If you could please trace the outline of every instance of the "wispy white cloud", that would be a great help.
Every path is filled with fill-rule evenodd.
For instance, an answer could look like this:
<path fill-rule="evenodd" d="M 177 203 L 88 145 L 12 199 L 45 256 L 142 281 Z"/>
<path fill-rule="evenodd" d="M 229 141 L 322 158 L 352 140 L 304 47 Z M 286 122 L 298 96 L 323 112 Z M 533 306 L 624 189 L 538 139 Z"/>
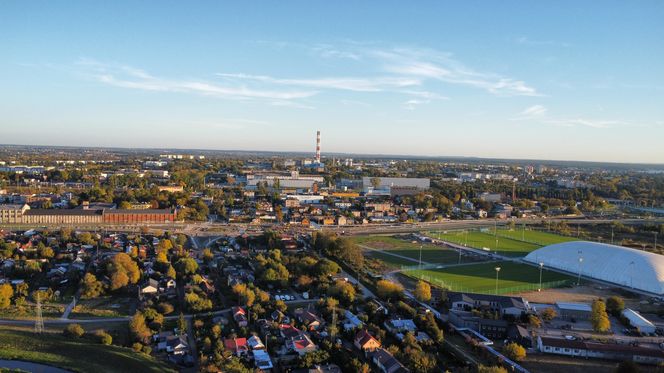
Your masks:
<path fill-rule="evenodd" d="M 527 108 L 522 111 L 519 115 L 522 117 L 540 117 L 546 114 L 548 110 L 547 109 L 547 108 L 543 106 L 538 104 L 539 105 L 534 105 Z"/>
<path fill-rule="evenodd" d="M 254 89 L 243 86 L 229 86 L 198 80 L 186 80 L 157 77 L 143 70 L 129 66 L 123 65 L 108 64 L 88 59 L 80 59 L 77 64 L 85 68 L 83 74 L 99 82 L 109 85 L 118 87 L 151 91 L 193 93 L 203 95 L 231 99 L 257 99 L 280 100 L 290 100 L 311 97 L 318 92 L 312 91 L 278 90 Z"/>
<path fill-rule="evenodd" d="M 240 74 L 218 73 L 217 75 L 225 78 L 239 80 L 250 80 L 264 83 L 281 85 L 296 86 L 321 89 L 329 89 L 346 90 L 360 92 L 377 92 L 396 88 L 416 86 L 422 83 L 420 80 L 412 78 L 396 77 L 353 78 L 347 77 L 329 77 L 310 79 L 290 79 L 278 78 L 261 75 Z"/>
<path fill-rule="evenodd" d="M 523 81 L 490 72 L 482 72 L 471 69 L 453 58 L 451 54 L 427 49 L 396 48 L 388 50 L 374 50 L 370 52 L 382 63 L 384 69 L 389 72 L 401 75 L 435 80 L 451 84 L 468 86 L 481 89 L 498 96 L 540 96 L 536 89 Z"/>
<path fill-rule="evenodd" d="M 566 48 L 571 47 L 571 44 L 566 42 L 562 42 L 551 40 L 536 40 L 529 38 L 525 36 L 521 36 L 515 39 L 516 43 L 523 45 L 536 46 L 553 46 Z"/>
<path fill-rule="evenodd" d="M 227 99 L 262 100 L 271 105 L 304 108 L 313 108 L 308 104 L 301 101 L 331 90 L 347 91 L 366 94 L 387 93 L 405 96 L 405 108 L 411 110 L 420 105 L 428 104 L 435 100 L 445 100 L 450 98 L 444 92 L 446 87 L 439 83 L 465 86 L 480 89 L 497 96 L 540 96 L 539 92 L 533 87 L 520 80 L 489 72 L 476 71 L 453 59 L 451 54 L 428 49 L 404 48 L 379 48 L 364 44 L 347 43 L 339 47 L 328 44 L 317 44 L 306 48 L 317 58 L 332 58 L 349 61 L 360 66 L 361 76 L 348 76 L 342 75 L 283 77 L 243 72 L 218 72 L 216 80 L 175 78 L 159 76 L 135 67 L 119 64 L 104 63 L 90 59 L 80 59 L 77 64 L 86 76 L 107 85 L 132 89 L 152 91 L 190 93 Z M 303 44 L 277 43 L 279 48 L 304 48 Z M 343 62 L 339 60 L 337 66 L 344 68 Z M 268 45 L 275 47 L 275 42 Z"/>
<path fill-rule="evenodd" d="M 543 122 L 557 126 L 568 127 L 586 127 L 600 129 L 610 128 L 620 126 L 629 125 L 629 123 L 624 122 L 620 121 L 610 120 L 603 120 L 580 118 L 573 118 L 569 119 L 548 119 Z"/>

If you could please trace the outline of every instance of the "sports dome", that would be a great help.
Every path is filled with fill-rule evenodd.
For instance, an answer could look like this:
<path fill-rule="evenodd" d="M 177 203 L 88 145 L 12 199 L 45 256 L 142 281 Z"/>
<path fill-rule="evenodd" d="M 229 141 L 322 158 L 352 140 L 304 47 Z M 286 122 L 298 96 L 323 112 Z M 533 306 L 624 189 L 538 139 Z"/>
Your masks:
<path fill-rule="evenodd" d="M 631 287 L 646 292 L 660 295 L 664 294 L 664 256 L 656 254 L 620 246 L 584 241 L 573 241 L 545 246 L 528 254 L 523 260 L 537 264 L 542 263 L 547 267 L 562 270 L 576 274 L 580 271 L 582 276 L 596 279 L 627 287 Z"/>

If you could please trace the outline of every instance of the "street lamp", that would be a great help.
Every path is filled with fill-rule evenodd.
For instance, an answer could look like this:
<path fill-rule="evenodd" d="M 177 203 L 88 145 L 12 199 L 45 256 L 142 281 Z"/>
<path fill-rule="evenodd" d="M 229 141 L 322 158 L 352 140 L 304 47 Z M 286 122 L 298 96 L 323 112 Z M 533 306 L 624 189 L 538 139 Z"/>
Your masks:
<path fill-rule="evenodd" d="M 633 288 L 633 274 L 635 262 L 633 261 L 631 261 L 630 264 L 630 287 Z"/>
<path fill-rule="evenodd" d="M 654 232 L 654 249 L 656 252 L 657 248 L 657 238 L 658 232 Z"/>
<path fill-rule="evenodd" d="M 496 275 L 495 292 L 496 296 L 498 292 L 498 279 L 499 273 L 501 269 L 501 267 L 495 267 Z"/>
<path fill-rule="evenodd" d="M 540 268 L 539 275 L 539 285 L 538 292 L 541 291 L 542 287 L 542 272 L 544 263 L 543 262 L 539 262 L 539 270 Z"/>
<path fill-rule="evenodd" d="M 419 264 L 421 270 L 422 264 L 422 245 L 420 245 L 419 256 Z"/>
<path fill-rule="evenodd" d="M 577 286 L 581 285 L 580 284 L 581 270 L 581 266 L 583 261 L 583 257 L 579 257 L 578 262 L 579 260 L 578 275 L 577 282 Z"/>
<path fill-rule="evenodd" d="M 496 238 L 495 241 L 495 246 L 494 250 L 496 254 L 497 256 L 498 254 L 497 248 L 498 246 L 498 238 Z"/>

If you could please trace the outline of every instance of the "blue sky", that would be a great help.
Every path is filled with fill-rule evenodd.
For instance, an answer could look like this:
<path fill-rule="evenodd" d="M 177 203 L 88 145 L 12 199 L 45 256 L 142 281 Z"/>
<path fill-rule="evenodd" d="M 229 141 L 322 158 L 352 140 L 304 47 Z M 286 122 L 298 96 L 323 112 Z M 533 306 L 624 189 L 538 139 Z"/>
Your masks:
<path fill-rule="evenodd" d="M 0 11 L 0 143 L 140 147 L 314 151 L 315 130 L 322 130 L 322 151 L 445 156 L 464 156 L 663 163 L 664 157 L 664 1 L 585 1 L 517 2 L 513 1 L 413 2 L 371 1 L 361 2 L 301 1 L 265 2 L 69 1 L 2 1 Z"/>

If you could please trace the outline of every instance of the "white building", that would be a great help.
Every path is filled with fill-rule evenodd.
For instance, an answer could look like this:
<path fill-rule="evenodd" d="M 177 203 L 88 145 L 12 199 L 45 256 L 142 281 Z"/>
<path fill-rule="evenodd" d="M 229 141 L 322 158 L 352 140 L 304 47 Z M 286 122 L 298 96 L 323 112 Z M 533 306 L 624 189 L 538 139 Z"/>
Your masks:
<path fill-rule="evenodd" d="M 538 265 L 542 263 L 546 266 L 575 274 L 579 273 L 583 276 L 658 295 L 664 295 L 664 256 L 656 254 L 620 246 L 584 241 L 573 241 L 546 246 L 529 253 L 524 260 Z"/>
<path fill-rule="evenodd" d="M 631 326 L 636 328 L 642 333 L 651 334 L 656 332 L 656 326 L 637 312 L 631 309 L 627 308 L 622 311 L 622 316 L 626 318 L 629 322 Z"/>

